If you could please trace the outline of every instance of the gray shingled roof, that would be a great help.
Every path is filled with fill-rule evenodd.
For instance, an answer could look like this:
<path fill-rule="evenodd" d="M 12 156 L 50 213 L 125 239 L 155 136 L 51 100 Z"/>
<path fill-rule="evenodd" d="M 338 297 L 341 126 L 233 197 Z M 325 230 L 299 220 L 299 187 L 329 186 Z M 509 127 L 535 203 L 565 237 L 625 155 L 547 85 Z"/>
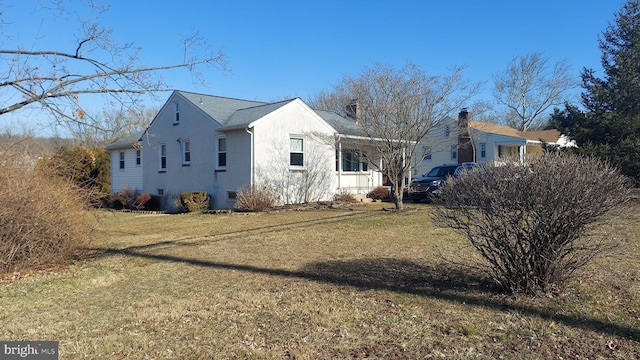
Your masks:
<path fill-rule="evenodd" d="M 239 109 L 233 113 L 224 126 L 226 128 L 231 128 L 245 126 L 250 124 L 266 115 L 291 102 L 296 99 L 292 99 L 279 102 L 260 105 L 248 108 L 243 109 Z"/>
<path fill-rule="evenodd" d="M 354 120 L 348 117 L 343 116 L 337 113 L 332 111 L 322 110 L 313 110 L 317 113 L 339 133 L 344 135 L 357 136 L 367 136 L 360 126 L 358 126 Z"/>
<path fill-rule="evenodd" d="M 273 103 L 237 99 L 180 91 L 176 91 L 219 123 L 225 128 L 229 129 L 246 126 L 268 114 L 289 103 L 295 99 L 286 100 Z M 341 134 L 355 136 L 366 136 L 365 132 L 357 125 L 353 119 L 341 115 L 335 112 L 322 110 L 315 110 L 317 114 Z"/>
<path fill-rule="evenodd" d="M 127 149 L 134 148 L 133 144 L 138 142 L 139 139 L 143 136 L 144 132 L 145 131 L 139 131 L 109 145 L 104 149 L 108 150 L 123 149 Z"/>
<path fill-rule="evenodd" d="M 245 100 L 222 97 L 181 91 L 176 91 L 206 113 L 223 126 L 226 126 L 228 121 L 237 110 L 268 104 L 264 102 Z"/>

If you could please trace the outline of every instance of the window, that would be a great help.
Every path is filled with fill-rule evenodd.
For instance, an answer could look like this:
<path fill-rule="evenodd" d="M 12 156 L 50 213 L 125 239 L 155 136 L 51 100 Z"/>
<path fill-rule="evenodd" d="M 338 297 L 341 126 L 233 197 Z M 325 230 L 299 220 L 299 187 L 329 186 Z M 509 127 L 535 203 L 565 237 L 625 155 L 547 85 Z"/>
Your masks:
<path fill-rule="evenodd" d="M 486 158 L 486 143 L 482 142 L 484 143 L 480 143 L 480 158 Z"/>
<path fill-rule="evenodd" d="M 228 198 L 227 196 L 227 198 L 231 200 L 232 199 L 236 199 L 237 197 L 237 192 L 235 191 L 227 191 Z"/>
<path fill-rule="evenodd" d="M 290 140 L 290 166 L 303 167 L 304 165 L 304 153 L 303 138 L 293 138 L 293 136 Z"/>
<path fill-rule="evenodd" d="M 159 147 L 159 167 L 160 171 L 166 171 L 167 165 L 167 157 L 166 144 L 160 144 Z"/>
<path fill-rule="evenodd" d="M 427 147 L 425 147 L 424 146 L 423 151 L 424 156 L 423 161 L 430 160 L 432 160 L 432 155 L 431 148 Z"/>
<path fill-rule="evenodd" d="M 137 166 L 141 165 L 141 150 L 137 149 L 139 150 L 136 150 L 136 164 Z"/>
<path fill-rule="evenodd" d="M 125 169 L 125 152 L 119 152 L 119 169 Z"/>
<path fill-rule="evenodd" d="M 159 196 L 163 196 L 164 194 L 164 189 L 160 188 L 156 190 L 158 191 L 157 192 Z"/>
<path fill-rule="evenodd" d="M 457 145 L 451 145 L 451 159 L 453 160 L 457 160 L 457 151 L 458 153 Z"/>
<path fill-rule="evenodd" d="M 342 170 L 346 172 L 368 171 L 368 164 L 365 159 L 366 159 L 366 154 L 357 151 L 351 150 L 343 150 L 342 155 Z"/>
<path fill-rule="evenodd" d="M 444 136 L 444 137 L 448 138 L 450 135 L 450 128 L 448 124 L 446 127 L 445 125 Z"/>
<path fill-rule="evenodd" d="M 177 103 L 174 103 L 174 122 L 173 120 L 174 125 L 175 125 L 179 124 L 180 120 L 180 112 L 179 103 L 175 102 Z"/>
<path fill-rule="evenodd" d="M 190 140 L 182 140 L 181 144 L 182 148 L 182 164 L 185 165 L 189 165 L 191 161 Z"/>
<path fill-rule="evenodd" d="M 227 161 L 226 138 L 222 137 L 221 137 L 217 139 L 217 167 L 220 168 L 226 168 L 227 162 Z"/>

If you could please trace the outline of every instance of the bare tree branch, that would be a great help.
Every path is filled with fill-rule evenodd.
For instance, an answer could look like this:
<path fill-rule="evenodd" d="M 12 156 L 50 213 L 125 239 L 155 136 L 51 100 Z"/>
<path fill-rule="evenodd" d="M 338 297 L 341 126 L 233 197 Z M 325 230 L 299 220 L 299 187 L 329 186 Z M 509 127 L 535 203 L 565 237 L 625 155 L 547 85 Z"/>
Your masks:
<path fill-rule="evenodd" d="M 204 79 L 199 72 L 201 67 L 213 66 L 221 70 L 225 70 L 226 62 L 224 54 L 210 52 L 206 41 L 196 32 L 186 37 L 183 45 L 184 57 L 182 62 L 151 66 L 142 64 L 139 55 L 139 50 L 130 44 L 119 45 L 112 37 L 112 31 L 92 21 L 79 19 L 78 23 L 81 33 L 71 45 L 72 51 L 66 51 L 59 49 L 38 49 L 38 42 L 34 41 L 33 49 L 29 49 L 22 45 L 0 49 L 0 88 L 3 100 L 0 104 L 0 116 L 27 107 L 38 105 L 52 115 L 52 122 L 63 124 L 83 123 L 84 117 L 96 109 L 87 108 L 89 102 L 84 100 L 86 96 L 103 95 L 109 97 L 110 102 L 122 106 L 131 107 L 141 102 L 141 95 L 172 90 L 163 80 L 161 75 L 171 70 L 184 69 L 190 72 L 196 80 L 204 84 Z M 65 0 L 52 0 L 41 3 L 40 8 L 50 13 L 50 17 L 68 15 Z M 87 0 L 85 4 L 93 14 L 99 14 L 109 9 L 92 0 Z M 0 15 L 0 23 L 8 24 L 6 17 L 9 14 L 3 11 Z"/>

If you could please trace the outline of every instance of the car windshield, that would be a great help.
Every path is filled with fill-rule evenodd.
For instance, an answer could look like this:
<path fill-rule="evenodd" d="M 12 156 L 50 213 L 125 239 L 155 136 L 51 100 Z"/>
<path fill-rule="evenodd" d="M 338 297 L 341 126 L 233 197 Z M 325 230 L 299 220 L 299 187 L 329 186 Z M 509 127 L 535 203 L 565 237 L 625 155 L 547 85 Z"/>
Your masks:
<path fill-rule="evenodd" d="M 430 177 L 445 177 L 452 174 L 455 171 L 456 167 L 435 167 L 425 176 Z"/>

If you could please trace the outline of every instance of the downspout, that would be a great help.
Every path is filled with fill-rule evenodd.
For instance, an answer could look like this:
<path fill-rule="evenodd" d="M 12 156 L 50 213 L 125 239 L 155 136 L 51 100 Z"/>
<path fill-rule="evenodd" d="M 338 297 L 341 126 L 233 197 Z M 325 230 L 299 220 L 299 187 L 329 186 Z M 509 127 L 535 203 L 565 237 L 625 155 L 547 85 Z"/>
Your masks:
<path fill-rule="evenodd" d="M 254 135 L 249 126 L 244 130 L 250 135 L 250 187 L 254 187 L 254 176 L 255 172 L 254 159 Z"/>

